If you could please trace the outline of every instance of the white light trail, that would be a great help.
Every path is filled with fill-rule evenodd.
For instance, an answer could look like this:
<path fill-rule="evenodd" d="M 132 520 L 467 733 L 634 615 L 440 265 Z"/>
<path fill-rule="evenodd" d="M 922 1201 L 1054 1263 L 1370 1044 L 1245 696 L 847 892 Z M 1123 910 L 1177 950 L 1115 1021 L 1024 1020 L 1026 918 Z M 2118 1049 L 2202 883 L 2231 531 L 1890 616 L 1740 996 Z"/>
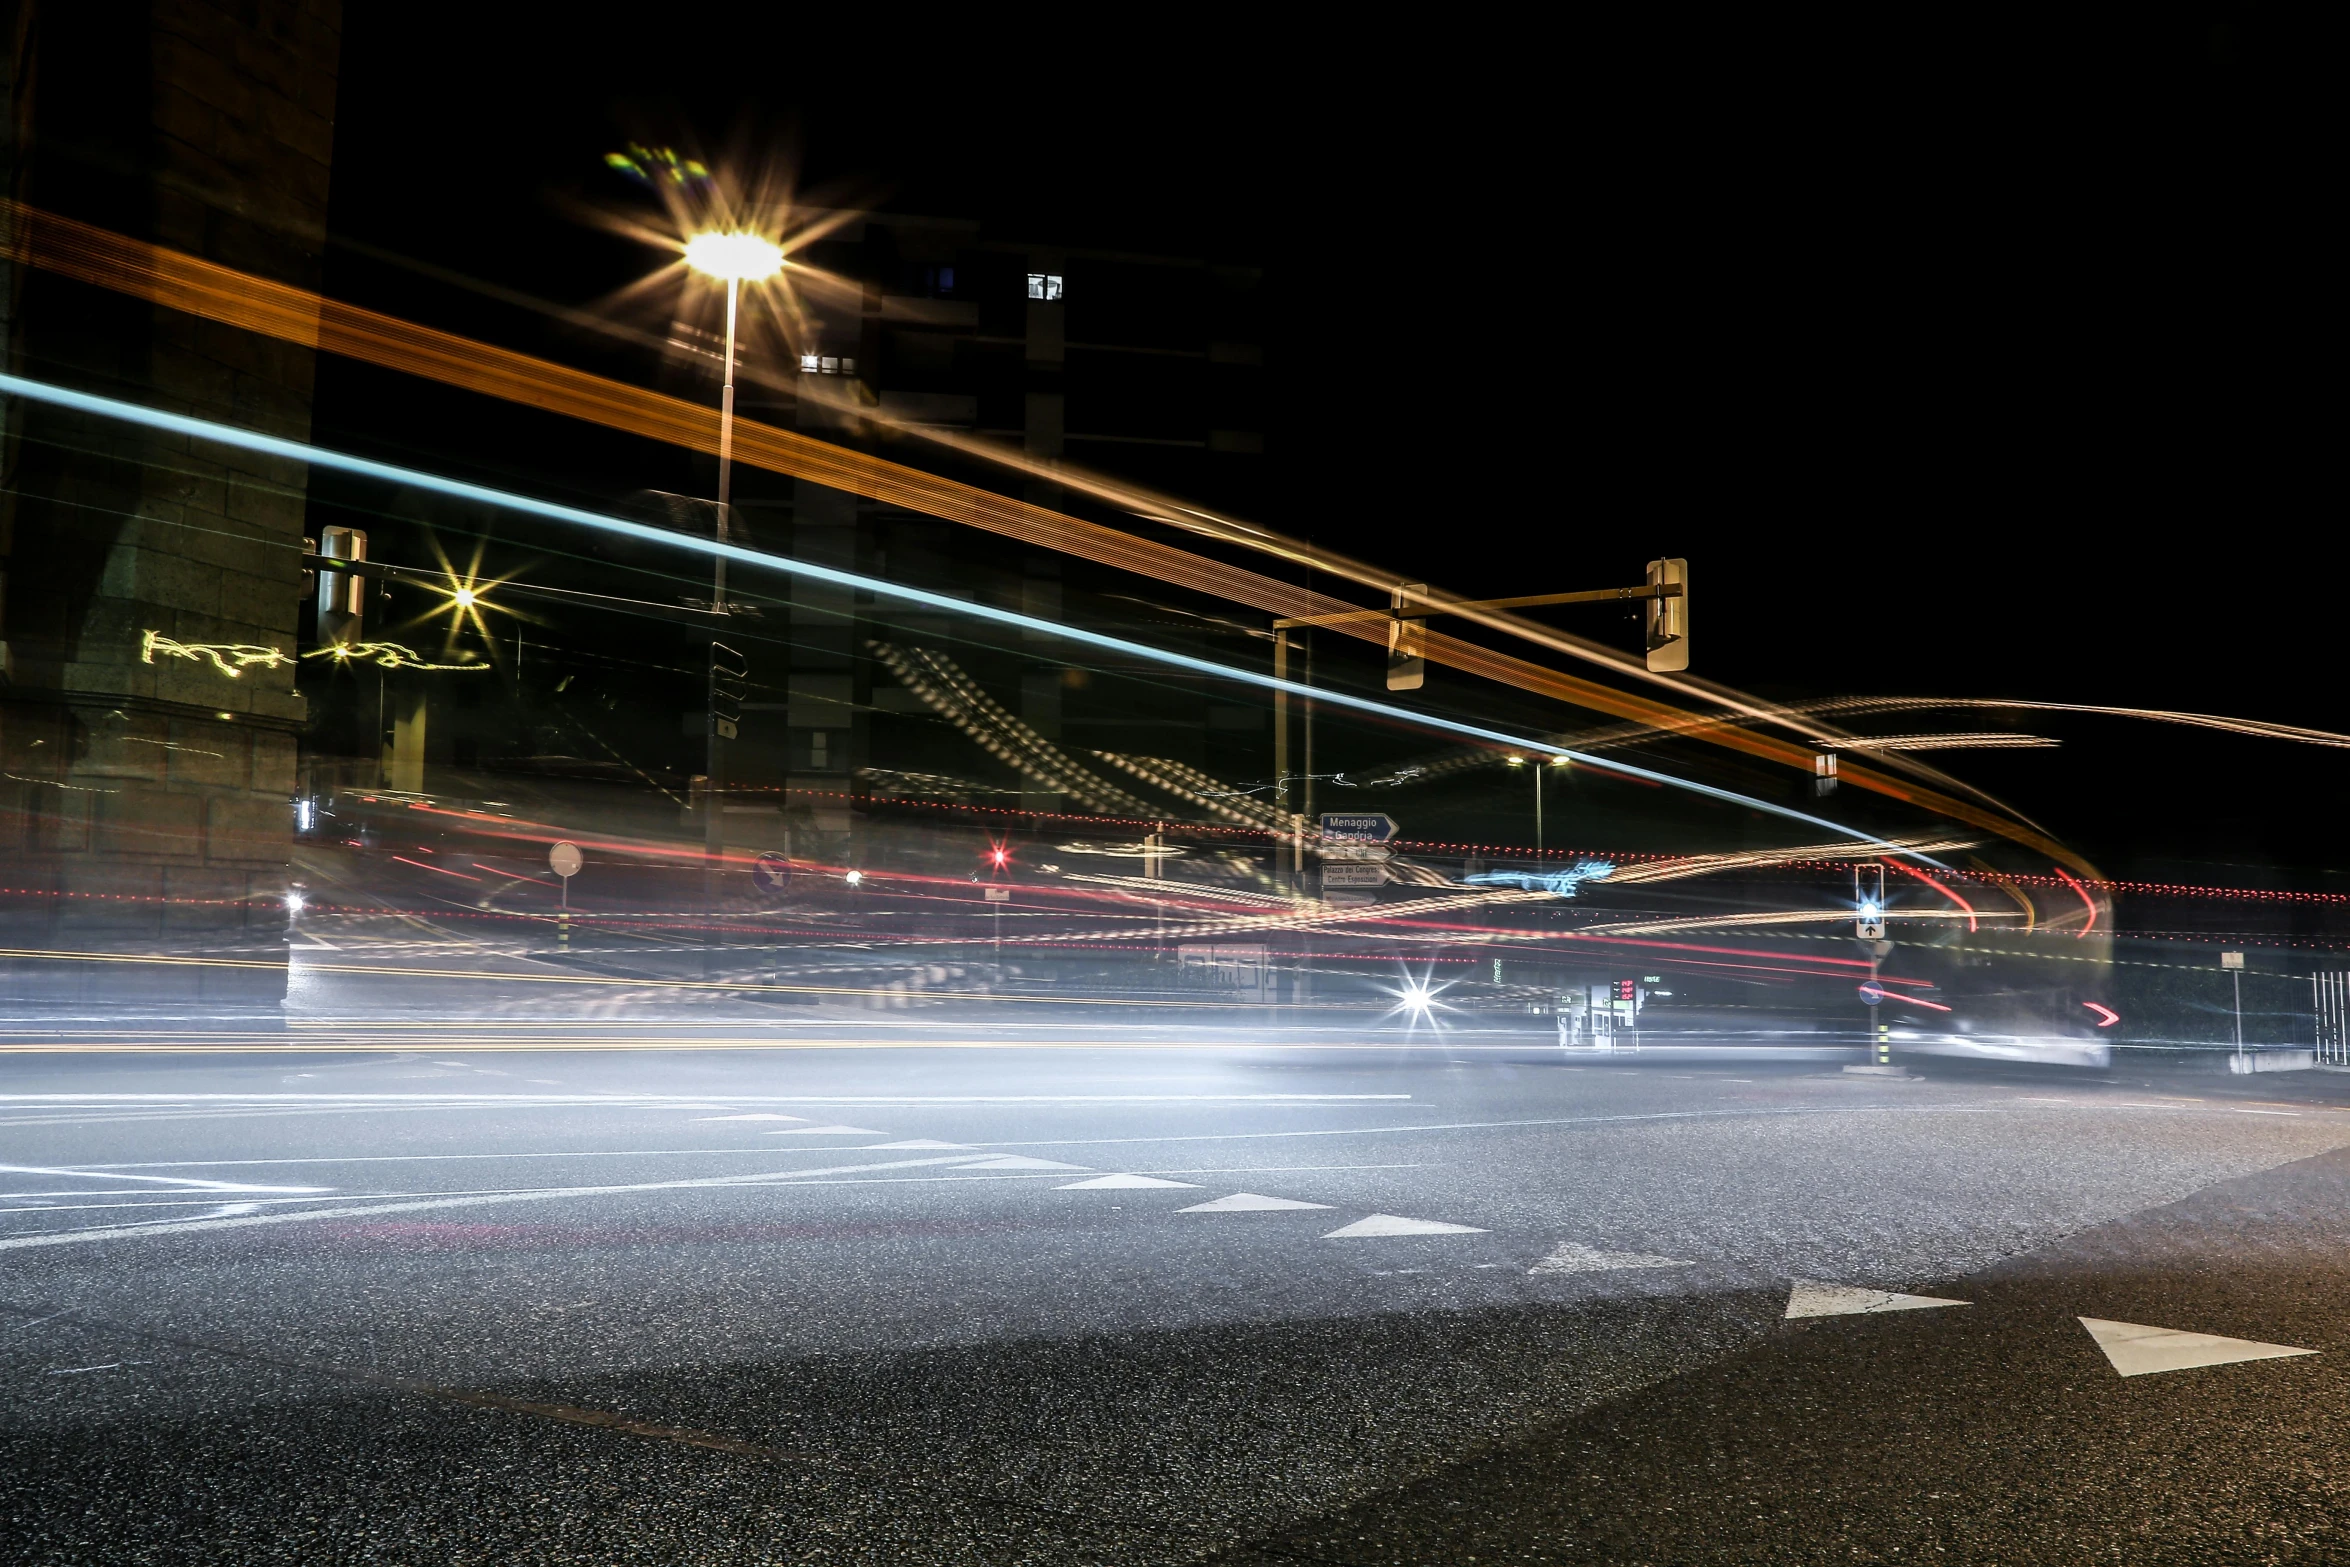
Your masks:
<path fill-rule="evenodd" d="M 1771 802 L 1619 761 L 1606 761 L 1545 741 L 1215 662 L 965 599 L 538 499 L 179 414 L 175 414 L 1 373 L 0 392 L 120 421 L 557 521 L 862 591 L 922 607 L 1055 637 L 1096 649 L 1426 728 L 1590 765 L 1815 827 L 1942 869 L 1951 869 L 1925 855 L 1858 829 Z"/>

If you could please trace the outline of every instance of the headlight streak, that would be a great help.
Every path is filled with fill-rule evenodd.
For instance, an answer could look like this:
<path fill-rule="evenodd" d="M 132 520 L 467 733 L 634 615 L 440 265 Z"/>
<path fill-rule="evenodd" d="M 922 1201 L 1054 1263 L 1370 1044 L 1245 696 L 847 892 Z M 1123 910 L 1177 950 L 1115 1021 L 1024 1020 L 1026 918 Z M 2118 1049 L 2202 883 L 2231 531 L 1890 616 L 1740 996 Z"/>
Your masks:
<path fill-rule="evenodd" d="M 390 483 L 414 486 L 462 499 L 859 590 L 932 609 L 1061 638 L 1096 649 L 1366 713 L 1412 727 L 1433 728 L 1471 738 L 1611 768 L 1648 781 L 1804 824 L 1948 871 L 1951 867 L 1877 836 L 1779 804 L 1621 762 L 1606 762 L 1539 741 L 1326 688 L 1313 687 L 1001 608 L 710 539 L 704 539 L 245 430 L 0 373 L 0 390 L 33 400 Z"/>

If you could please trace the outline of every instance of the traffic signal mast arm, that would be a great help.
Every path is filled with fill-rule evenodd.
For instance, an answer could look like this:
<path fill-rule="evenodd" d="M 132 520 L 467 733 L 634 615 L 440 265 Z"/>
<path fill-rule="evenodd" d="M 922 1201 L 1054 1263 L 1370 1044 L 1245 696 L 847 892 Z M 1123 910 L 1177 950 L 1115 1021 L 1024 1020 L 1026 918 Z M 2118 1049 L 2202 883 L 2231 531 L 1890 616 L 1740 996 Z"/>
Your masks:
<path fill-rule="evenodd" d="M 1402 618 L 1418 618 L 1476 610 L 1511 609 L 1573 603 L 1673 598 L 1682 596 L 1685 590 L 1678 582 L 1613 589 L 1513 597 L 1478 601 L 1442 600 L 1415 600 L 1402 610 L 1361 610 L 1318 616 L 1275 619 L 1273 628 L 1283 629 Z"/>

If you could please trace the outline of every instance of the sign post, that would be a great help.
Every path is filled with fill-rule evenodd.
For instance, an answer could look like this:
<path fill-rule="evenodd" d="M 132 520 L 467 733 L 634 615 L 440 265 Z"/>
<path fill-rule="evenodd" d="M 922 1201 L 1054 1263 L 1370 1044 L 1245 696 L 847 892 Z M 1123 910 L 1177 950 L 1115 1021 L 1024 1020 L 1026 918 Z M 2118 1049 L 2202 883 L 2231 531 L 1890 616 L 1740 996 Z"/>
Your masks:
<path fill-rule="evenodd" d="M 576 845 L 568 841 L 558 841 L 551 846 L 548 856 L 550 869 L 560 878 L 561 892 L 561 908 L 558 921 L 559 948 L 567 953 L 569 949 L 568 898 L 568 882 L 582 867 L 583 857 Z"/>

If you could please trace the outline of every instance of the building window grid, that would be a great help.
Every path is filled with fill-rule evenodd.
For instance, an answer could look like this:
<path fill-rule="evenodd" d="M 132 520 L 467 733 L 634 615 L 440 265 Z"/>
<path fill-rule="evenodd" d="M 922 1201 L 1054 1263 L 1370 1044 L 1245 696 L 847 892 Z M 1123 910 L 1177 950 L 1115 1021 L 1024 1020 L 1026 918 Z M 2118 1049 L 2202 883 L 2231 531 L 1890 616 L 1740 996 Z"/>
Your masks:
<path fill-rule="evenodd" d="M 1063 299 L 1064 275 L 1032 272 L 1027 275 L 1027 298 L 1032 301 L 1047 302 L 1058 302 Z"/>

